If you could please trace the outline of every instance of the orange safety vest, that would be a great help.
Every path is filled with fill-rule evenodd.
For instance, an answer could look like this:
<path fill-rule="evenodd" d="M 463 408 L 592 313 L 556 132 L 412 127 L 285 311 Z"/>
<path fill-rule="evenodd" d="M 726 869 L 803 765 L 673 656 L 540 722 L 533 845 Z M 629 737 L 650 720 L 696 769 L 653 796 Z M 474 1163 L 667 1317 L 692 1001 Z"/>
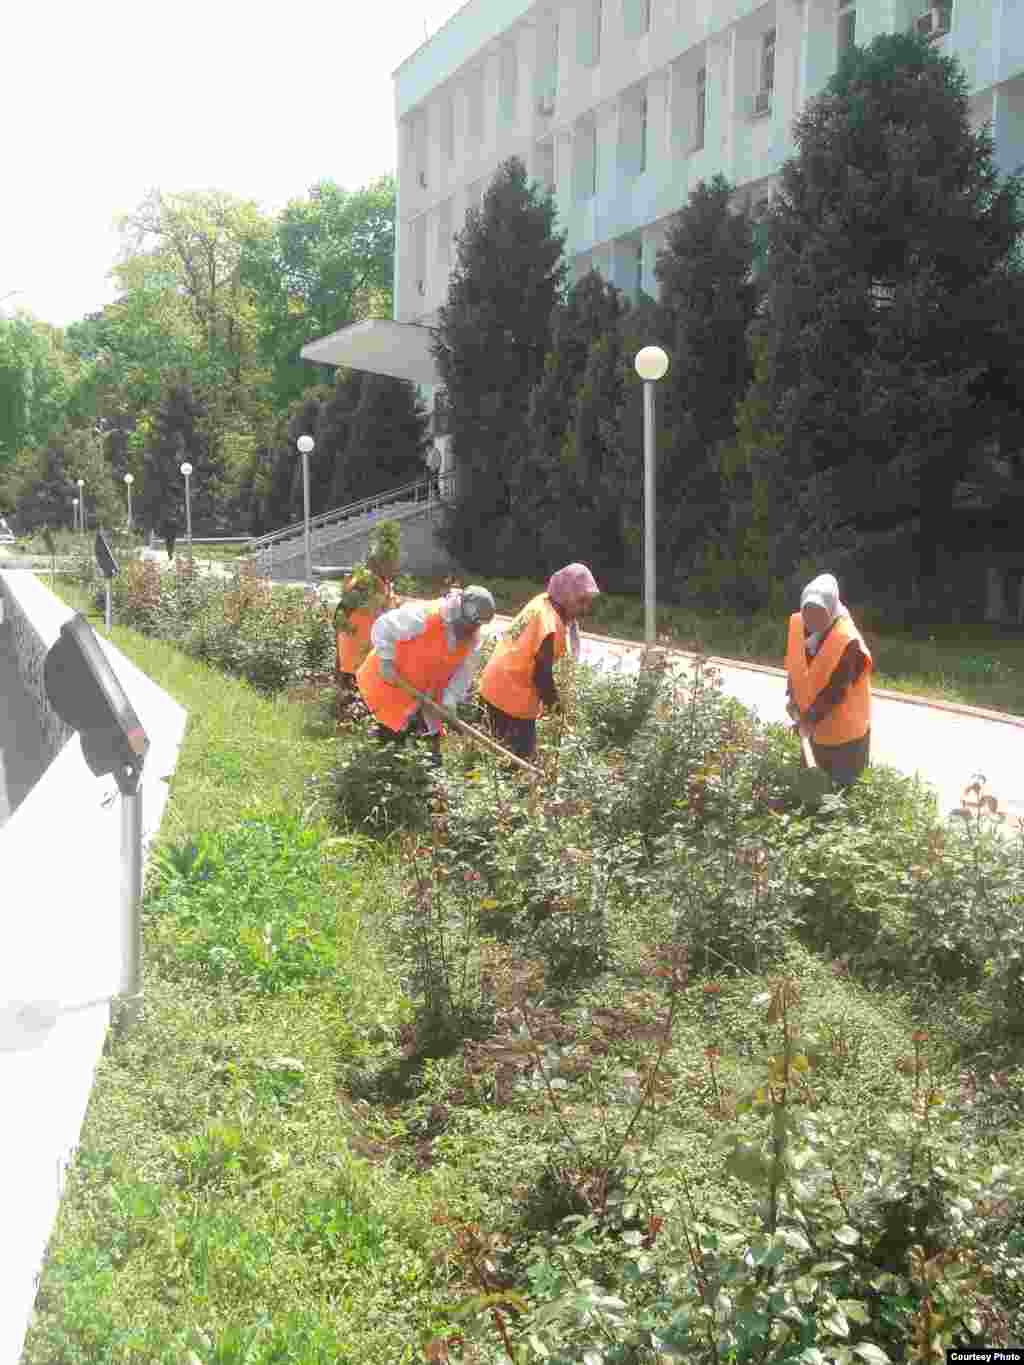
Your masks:
<path fill-rule="evenodd" d="M 802 613 L 798 612 L 790 616 L 786 662 L 793 697 L 801 712 L 806 711 L 825 688 L 850 642 L 857 641 L 866 659 L 866 665 L 859 679 L 848 689 L 844 698 L 812 729 L 814 742 L 827 746 L 837 746 L 863 738 L 870 728 L 872 657 L 859 631 L 848 616 L 838 618 L 808 665 L 806 656 L 805 635 Z"/>
<path fill-rule="evenodd" d="M 450 680 L 474 646 L 473 638 L 456 644 L 455 650 L 449 648 L 446 627 L 440 612 L 440 600 L 429 602 L 425 632 L 412 640 L 398 642 L 395 647 L 394 666 L 398 674 L 408 683 L 438 700 Z M 401 731 L 420 704 L 415 698 L 383 678 L 376 650 L 372 648 L 356 674 L 356 682 L 363 699 L 379 723 L 396 732 Z"/>
<path fill-rule="evenodd" d="M 370 631 L 374 622 L 381 614 L 401 604 L 389 581 L 384 590 L 376 592 L 365 606 L 347 614 L 347 620 L 354 633 L 336 629 L 336 661 L 338 673 L 356 674 L 370 651 Z M 348 589 L 352 583 L 352 577 L 343 584 L 343 591 Z"/>
<path fill-rule="evenodd" d="M 554 633 L 554 659 L 563 657 L 566 647 L 566 626 L 546 593 L 541 593 L 526 604 L 506 631 L 481 674 L 479 689 L 480 696 L 497 709 L 510 716 L 523 719 L 534 719 L 542 713 L 543 705 L 534 683 L 534 668 L 537 655 L 545 638 Z"/>

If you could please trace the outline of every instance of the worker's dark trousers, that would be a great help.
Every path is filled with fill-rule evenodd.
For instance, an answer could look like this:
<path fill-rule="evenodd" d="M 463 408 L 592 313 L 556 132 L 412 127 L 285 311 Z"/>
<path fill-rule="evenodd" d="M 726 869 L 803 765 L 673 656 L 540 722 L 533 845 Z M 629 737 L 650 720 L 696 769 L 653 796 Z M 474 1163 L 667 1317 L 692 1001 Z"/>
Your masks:
<path fill-rule="evenodd" d="M 512 717 L 484 700 L 490 728 L 496 740 L 518 757 L 526 761 L 532 758 L 536 750 L 536 719 Z"/>
<path fill-rule="evenodd" d="M 811 746 L 816 762 L 829 776 L 836 787 L 845 788 L 853 784 L 869 764 L 870 756 L 870 729 L 863 738 L 839 745 L 821 745 L 811 740 Z"/>
<path fill-rule="evenodd" d="M 397 732 L 381 724 L 377 724 L 376 737 L 383 743 L 404 744 L 411 736 L 418 741 L 428 741 L 431 749 L 431 762 L 433 767 L 438 768 L 442 765 L 439 734 L 430 734 L 423 725 L 418 714 L 413 722 L 402 730 Z"/>

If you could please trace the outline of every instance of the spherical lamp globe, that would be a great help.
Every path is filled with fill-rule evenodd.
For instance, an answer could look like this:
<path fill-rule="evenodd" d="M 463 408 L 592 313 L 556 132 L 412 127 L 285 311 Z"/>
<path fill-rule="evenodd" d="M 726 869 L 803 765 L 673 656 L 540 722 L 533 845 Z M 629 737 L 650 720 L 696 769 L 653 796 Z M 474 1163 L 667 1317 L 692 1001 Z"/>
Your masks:
<path fill-rule="evenodd" d="M 635 368 L 640 378 L 646 382 L 653 382 L 661 379 L 667 371 L 669 364 L 669 358 L 662 348 L 653 345 L 645 347 L 638 352 L 635 359 Z"/>
<path fill-rule="evenodd" d="M 313 451 L 315 443 L 312 437 L 308 435 L 303 435 L 298 438 L 297 445 L 299 452 L 303 454 L 309 454 Z"/>

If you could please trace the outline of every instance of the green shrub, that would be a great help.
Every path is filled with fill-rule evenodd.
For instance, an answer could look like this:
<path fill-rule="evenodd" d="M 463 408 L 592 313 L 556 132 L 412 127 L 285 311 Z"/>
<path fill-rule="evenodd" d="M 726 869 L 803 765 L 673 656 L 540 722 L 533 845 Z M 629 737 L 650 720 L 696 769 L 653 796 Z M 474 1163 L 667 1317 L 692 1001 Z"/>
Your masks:
<path fill-rule="evenodd" d="M 175 975 L 194 970 L 214 981 L 225 980 L 269 994 L 296 989 L 315 981 L 344 986 L 345 978 L 332 906 L 324 897 L 321 881 L 321 831 L 303 826 L 297 817 L 282 814 L 272 821 L 248 819 L 229 833 L 205 833 L 184 845 L 154 853 L 154 882 L 147 894 L 145 912 L 154 927 L 166 970 Z"/>

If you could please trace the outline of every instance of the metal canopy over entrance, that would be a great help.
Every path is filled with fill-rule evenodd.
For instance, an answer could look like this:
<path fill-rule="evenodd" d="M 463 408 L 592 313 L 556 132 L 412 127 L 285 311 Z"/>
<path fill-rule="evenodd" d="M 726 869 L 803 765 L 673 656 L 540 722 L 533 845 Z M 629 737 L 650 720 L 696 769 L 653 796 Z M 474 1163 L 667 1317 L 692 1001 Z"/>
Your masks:
<path fill-rule="evenodd" d="M 324 338 L 308 343 L 300 352 L 303 358 L 318 364 L 342 366 L 411 381 L 420 385 L 439 386 L 441 378 L 430 349 L 433 338 L 432 329 L 420 324 L 401 323 L 384 319 L 367 319 L 350 325 Z"/>

